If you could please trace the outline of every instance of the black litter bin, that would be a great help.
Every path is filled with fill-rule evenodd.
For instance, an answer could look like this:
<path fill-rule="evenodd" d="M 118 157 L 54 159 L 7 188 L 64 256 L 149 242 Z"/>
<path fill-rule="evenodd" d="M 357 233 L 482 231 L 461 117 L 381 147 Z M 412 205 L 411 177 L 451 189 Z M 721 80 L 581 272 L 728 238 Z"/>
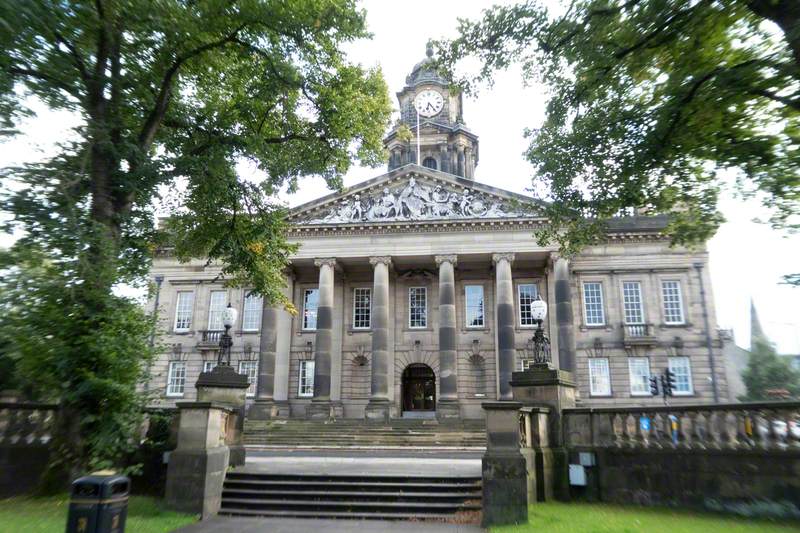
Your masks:
<path fill-rule="evenodd" d="M 71 496 L 66 533 L 124 533 L 130 487 L 130 479 L 124 476 L 114 475 L 92 475 L 79 478 L 72 483 Z"/>

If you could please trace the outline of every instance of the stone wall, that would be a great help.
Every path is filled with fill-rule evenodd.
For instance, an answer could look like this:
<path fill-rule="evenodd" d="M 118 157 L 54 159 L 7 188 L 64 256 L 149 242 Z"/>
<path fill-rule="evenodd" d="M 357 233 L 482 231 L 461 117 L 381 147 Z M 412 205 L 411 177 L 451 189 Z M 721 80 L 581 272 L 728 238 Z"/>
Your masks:
<path fill-rule="evenodd" d="M 571 496 L 575 499 L 584 499 L 621 504 L 682 506 L 695 508 L 739 512 L 756 515 L 766 514 L 800 518 L 800 450 L 780 452 L 760 450 L 720 450 L 708 449 L 701 452 L 686 450 L 663 449 L 659 450 L 619 449 L 600 449 L 596 451 L 597 466 L 588 468 L 589 487 L 572 487 Z M 573 454 L 570 461 L 576 464 L 578 458 Z"/>
<path fill-rule="evenodd" d="M 800 402 L 760 402 L 746 404 L 684 405 L 638 408 L 581 408 L 564 410 L 564 436 L 570 464 L 587 474 L 587 486 L 571 485 L 570 498 L 617 503 L 632 503 L 646 505 L 674 505 L 733 512 L 749 515 L 766 515 L 800 518 Z"/>

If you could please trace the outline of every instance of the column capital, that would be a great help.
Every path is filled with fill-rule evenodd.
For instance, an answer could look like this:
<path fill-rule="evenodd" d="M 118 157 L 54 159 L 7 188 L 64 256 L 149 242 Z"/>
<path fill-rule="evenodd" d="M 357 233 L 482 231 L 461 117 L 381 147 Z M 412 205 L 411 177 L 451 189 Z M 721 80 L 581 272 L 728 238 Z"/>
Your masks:
<path fill-rule="evenodd" d="M 435 255 L 435 262 L 438 267 L 443 263 L 450 263 L 455 267 L 457 264 L 457 254 L 444 254 L 442 255 Z"/>
<path fill-rule="evenodd" d="M 330 258 L 317 258 L 314 260 L 314 264 L 316 267 L 320 267 L 324 265 L 331 267 L 335 267 L 337 263 L 337 262 L 336 258 L 332 258 L 328 257 Z"/>
<path fill-rule="evenodd" d="M 384 264 L 388 267 L 392 267 L 392 260 L 391 256 L 373 256 L 369 258 L 369 263 L 373 266 L 380 264 Z"/>
<path fill-rule="evenodd" d="M 510 262 L 508 263 L 513 263 L 516 255 L 512 252 L 506 252 L 504 253 L 496 253 L 492 254 L 492 260 L 493 264 L 497 264 L 499 262 L 504 260 Z"/>

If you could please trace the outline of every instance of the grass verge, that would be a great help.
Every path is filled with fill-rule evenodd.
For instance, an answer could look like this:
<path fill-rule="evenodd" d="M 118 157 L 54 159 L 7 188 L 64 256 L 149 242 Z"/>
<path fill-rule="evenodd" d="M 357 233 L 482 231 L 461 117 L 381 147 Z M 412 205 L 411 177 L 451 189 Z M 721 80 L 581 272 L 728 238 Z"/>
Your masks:
<path fill-rule="evenodd" d="M 46 498 L 18 497 L 0 500 L 0 533 L 64 533 L 69 506 L 69 495 L 60 495 Z M 197 520 L 196 516 L 182 514 L 167 510 L 160 501 L 149 497 L 135 496 L 130 498 L 126 526 L 126 531 L 138 533 L 166 533 Z"/>
<path fill-rule="evenodd" d="M 732 516 L 664 508 L 629 507 L 600 504 L 587 504 L 543 503 L 529 507 L 529 523 L 524 525 L 496 527 L 491 529 L 491 533 L 639 533 L 797 533 L 800 529 L 800 523 L 748 519 Z"/>

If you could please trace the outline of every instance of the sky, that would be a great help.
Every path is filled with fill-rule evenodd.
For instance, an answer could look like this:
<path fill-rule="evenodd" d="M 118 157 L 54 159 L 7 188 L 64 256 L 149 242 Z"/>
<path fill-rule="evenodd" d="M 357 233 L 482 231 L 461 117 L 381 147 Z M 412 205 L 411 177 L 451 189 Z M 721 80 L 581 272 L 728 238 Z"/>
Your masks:
<path fill-rule="evenodd" d="M 750 299 L 754 299 L 764 330 L 782 353 L 800 353 L 800 289 L 780 284 L 782 274 L 800 272 L 800 235 L 788 236 L 752 219 L 767 216 L 756 200 L 744 201 L 726 194 L 721 203 L 721 210 L 728 220 L 708 244 L 711 274 L 718 326 L 734 330 L 737 343 L 746 348 L 749 344 Z M 476 97 L 464 99 L 464 118 L 468 127 L 480 137 L 480 158 L 475 175 L 476 181 L 523 194 L 531 185 L 532 168 L 522 156 L 528 144 L 523 135 L 523 129 L 541 124 L 547 99 L 545 88 L 534 85 L 525 87 L 517 70 L 499 73 L 492 88 L 484 88 Z M 476 18 L 491 2 L 476 0 L 406 0 L 401 4 L 377 0 L 359 2 L 367 11 L 368 28 L 373 34 L 372 40 L 353 43 L 347 47 L 351 60 L 368 66 L 381 65 L 395 106 L 394 94 L 403 88 L 406 76 L 415 64 L 424 58 L 426 40 L 456 36 L 457 17 Z M 0 145 L 0 167 L 36 160 L 54 153 L 56 142 L 64 139 L 77 120 L 67 113 L 53 113 L 38 105 L 38 118 L 23 123 L 23 135 Z M 321 179 L 308 178 L 302 181 L 299 193 L 284 197 L 289 205 L 297 205 L 330 193 Z M 349 186 L 384 173 L 385 167 L 376 169 L 356 167 L 345 176 L 345 185 Z M 14 237 L 0 235 L 0 246 L 9 244 Z M 245 164 L 238 169 L 244 175 L 255 172 Z"/>

